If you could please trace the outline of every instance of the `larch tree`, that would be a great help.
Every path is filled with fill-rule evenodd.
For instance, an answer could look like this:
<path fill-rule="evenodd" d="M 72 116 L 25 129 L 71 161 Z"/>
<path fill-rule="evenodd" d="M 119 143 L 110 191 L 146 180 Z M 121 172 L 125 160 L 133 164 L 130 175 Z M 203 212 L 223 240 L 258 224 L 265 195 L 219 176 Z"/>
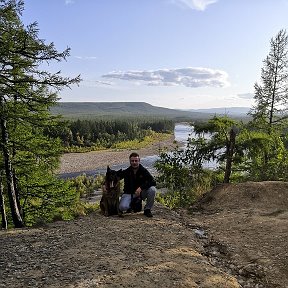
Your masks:
<path fill-rule="evenodd" d="M 263 62 L 263 67 L 261 71 L 261 84 L 255 83 L 255 95 L 254 93 L 255 106 L 251 109 L 250 113 L 252 120 L 249 125 L 251 131 L 257 131 L 262 133 L 260 139 L 261 143 L 265 140 L 266 145 L 262 149 L 258 150 L 254 145 L 251 151 L 251 163 L 255 163 L 250 167 L 253 167 L 251 175 L 256 175 L 259 180 L 268 180 L 287 179 L 281 176 L 285 170 L 284 176 L 288 168 L 287 164 L 288 154 L 285 145 L 285 125 L 287 125 L 288 99 L 288 36 L 285 29 L 281 29 L 276 36 L 270 40 L 270 50 L 268 55 Z"/>
<path fill-rule="evenodd" d="M 270 44 L 270 52 L 263 62 L 264 65 L 261 71 L 261 84 L 255 83 L 255 96 L 254 94 L 255 105 L 249 113 L 253 116 L 253 120 L 265 129 L 269 130 L 273 127 L 287 119 L 288 87 L 288 36 L 285 30 L 280 30 L 276 37 L 271 39 Z"/>
<path fill-rule="evenodd" d="M 0 0 L 0 124 L 1 140 L 0 145 L 1 153 L 0 157 L 3 161 L 5 185 L 9 201 L 9 208 L 15 228 L 24 226 L 21 195 L 20 191 L 32 189 L 34 194 L 47 188 L 50 184 L 47 182 L 43 185 L 43 179 L 51 175 L 59 157 L 59 144 L 48 137 L 44 133 L 44 129 L 57 124 L 55 118 L 48 113 L 51 106 L 56 104 L 58 99 L 57 93 L 63 88 L 80 82 L 79 76 L 74 78 L 63 77 L 60 72 L 52 73 L 43 69 L 44 64 L 54 61 L 59 62 L 69 57 L 70 49 L 68 48 L 62 52 L 58 52 L 53 43 L 46 44 L 43 40 L 38 37 L 38 27 L 36 22 L 25 27 L 21 20 L 21 16 L 24 9 L 24 2 L 20 0 Z"/>

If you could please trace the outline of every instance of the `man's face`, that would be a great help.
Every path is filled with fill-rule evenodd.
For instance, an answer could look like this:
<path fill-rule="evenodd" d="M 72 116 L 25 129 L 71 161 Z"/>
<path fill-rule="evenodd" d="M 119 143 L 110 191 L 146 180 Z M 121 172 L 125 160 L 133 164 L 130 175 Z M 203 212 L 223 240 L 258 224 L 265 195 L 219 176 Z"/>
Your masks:
<path fill-rule="evenodd" d="M 130 165 L 131 165 L 133 169 L 137 169 L 139 167 L 140 159 L 138 156 L 136 157 L 131 157 L 130 160 Z"/>

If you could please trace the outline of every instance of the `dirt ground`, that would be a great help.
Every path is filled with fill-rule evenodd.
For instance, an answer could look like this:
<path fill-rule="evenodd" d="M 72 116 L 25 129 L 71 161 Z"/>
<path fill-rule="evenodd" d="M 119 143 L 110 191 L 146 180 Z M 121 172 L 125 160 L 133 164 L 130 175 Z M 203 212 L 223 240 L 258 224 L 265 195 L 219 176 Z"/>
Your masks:
<path fill-rule="evenodd" d="M 208 258 L 202 255 L 204 249 L 193 231 L 182 225 L 181 216 L 165 207 L 157 206 L 155 210 L 153 219 L 147 218 L 141 213 L 127 215 L 123 218 L 113 217 L 105 217 L 99 214 L 92 215 L 70 222 L 60 222 L 49 225 L 45 228 L 12 230 L 7 232 L 1 232 L 0 287 L 80 287 L 192 287 L 238 287 L 236 279 L 211 264 Z"/>
<path fill-rule="evenodd" d="M 273 288 L 279 287 L 284 288 L 288 287 L 288 182 L 268 182 L 250 182 L 231 185 L 221 185 L 205 195 L 198 203 L 191 207 L 192 213 L 188 217 L 188 224 L 195 225 L 201 227 L 209 236 L 207 256 L 213 258 L 213 254 L 218 256 L 213 260 L 216 266 L 225 267 L 234 275 L 240 274 L 246 278 L 262 284 L 262 287 Z M 212 246 L 215 241 L 215 248 Z M 253 287 L 260 287 L 255 285 Z"/>
<path fill-rule="evenodd" d="M 239 184 L 220 185 L 207 194 L 188 210 L 173 211 L 156 203 L 153 210 L 154 218 L 146 218 L 142 213 L 126 214 L 123 219 L 116 216 L 106 217 L 97 213 L 68 222 L 56 222 L 43 227 L 0 231 L 0 287 L 11 288 L 53 287 L 57 288 L 112 287 L 150 287 L 168 288 L 177 287 L 222 288 L 242 287 L 267 288 L 288 288 L 288 182 L 248 182 Z M 94 164 L 108 159 L 99 154 L 99 161 L 93 157 Z"/>
<path fill-rule="evenodd" d="M 116 216 L 104 217 L 98 213 L 69 222 L 57 222 L 44 227 L 29 229 L 17 229 L 0 232 L 0 287 L 6 288 L 29 287 L 139 287 L 194 287 L 217 288 L 247 287 L 284 288 L 288 287 L 288 183 L 274 182 L 251 183 L 220 186 L 209 193 L 196 205 L 192 208 L 192 214 L 183 210 L 175 212 L 156 203 L 153 218 L 146 218 L 142 213 L 126 214 L 123 219 Z"/>

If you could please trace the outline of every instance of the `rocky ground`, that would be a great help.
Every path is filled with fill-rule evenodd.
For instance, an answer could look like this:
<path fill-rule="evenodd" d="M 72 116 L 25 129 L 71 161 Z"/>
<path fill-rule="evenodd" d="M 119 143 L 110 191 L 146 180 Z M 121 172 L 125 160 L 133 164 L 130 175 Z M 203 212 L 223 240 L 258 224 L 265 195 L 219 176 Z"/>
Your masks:
<path fill-rule="evenodd" d="M 116 217 L 105 217 L 99 214 L 92 215 L 70 222 L 59 222 L 41 228 L 13 230 L 1 233 L 0 287 L 10 288 L 25 287 L 139 287 L 227 287 L 240 287 L 234 277 L 210 263 L 209 258 L 203 255 L 205 250 L 193 229 L 188 229 L 182 223 L 181 215 L 158 205 L 154 211 L 154 219 L 146 218 L 142 213 L 125 215 L 124 219 Z"/>
<path fill-rule="evenodd" d="M 269 288 L 288 288 L 288 182 L 266 182 L 256 183 L 250 182 L 234 185 L 220 185 L 207 194 L 189 210 L 172 211 L 156 203 L 153 218 L 146 218 L 142 213 L 126 214 L 124 218 L 112 217 L 105 217 L 98 213 L 69 222 L 56 222 L 43 227 L 27 229 L 14 229 L 0 232 L 0 287 L 10 288 L 25 287 L 69 287 L 161 287 L 185 287 L 218 288 L 242 287 Z"/>

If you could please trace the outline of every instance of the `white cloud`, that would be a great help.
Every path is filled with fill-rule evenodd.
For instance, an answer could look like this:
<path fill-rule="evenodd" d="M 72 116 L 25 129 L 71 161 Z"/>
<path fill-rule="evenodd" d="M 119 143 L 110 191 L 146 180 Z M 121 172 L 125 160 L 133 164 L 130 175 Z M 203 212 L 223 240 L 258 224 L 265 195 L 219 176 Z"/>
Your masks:
<path fill-rule="evenodd" d="M 172 2 L 177 4 L 183 7 L 187 7 L 191 9 L 203 11 L 211 4 L 215 3 L 219 0 L 172 0 Z"/>
<path fill-rule="evenodd" d="M 240 98 L 245 99 L 253 99 L 254 98 L 254 94 L 252 93 L 242 93 L 244 94 L 240 94 L 236 95 Z"/>
<path fill-rule="evenodd" d="M 65 5 L 73 4 L 75 1 L 73 0 L 65 0 Z"/>
<path fill-rule="evenodd" d="M 192 88 L 203 87 L 225 87 L 229 86 L 228 77 L 227 72 L 219 70 L 214 70 L 209 68 L 195 67 L 187 67 L 189 68 L 173 69 L 164 69 L 152 71 L 117 71 L 111 72 L 101 76 L 105 78 L 116 79 L 145 83 L 150 86 L 183 86 Z"/>

